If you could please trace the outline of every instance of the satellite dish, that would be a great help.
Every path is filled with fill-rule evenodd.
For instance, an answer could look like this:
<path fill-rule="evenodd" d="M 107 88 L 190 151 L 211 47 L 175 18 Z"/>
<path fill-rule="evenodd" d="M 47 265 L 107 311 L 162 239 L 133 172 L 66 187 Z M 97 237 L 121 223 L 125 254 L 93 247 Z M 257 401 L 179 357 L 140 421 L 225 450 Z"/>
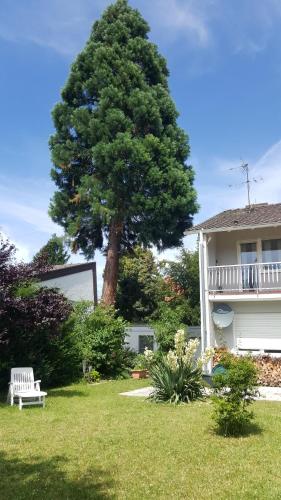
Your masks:
<path fill-rule="evenodd" d="M 234 316 L 234 312 L 228 304 L 222 303 L 215 305 L 212 314 L 213 321 L 216 326 L 220 328 L 225 328 L 231 325 L 233 321 Z"/>

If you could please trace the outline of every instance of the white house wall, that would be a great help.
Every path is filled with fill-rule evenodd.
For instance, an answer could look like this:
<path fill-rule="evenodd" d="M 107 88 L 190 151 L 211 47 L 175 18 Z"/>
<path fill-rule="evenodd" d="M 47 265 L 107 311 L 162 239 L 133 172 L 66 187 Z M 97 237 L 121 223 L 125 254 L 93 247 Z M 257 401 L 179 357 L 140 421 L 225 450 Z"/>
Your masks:
<path fill-rule="evenodd" d="M 267 317 L 267 324 L 264 324 L 264 338 L 269 338 L 274 328 L 276 331 L 276 326 L 274 322 L 273 316 L 281 313 L 281 301 L 267 301 L 263 302 L 233 302 L 229 303 L 234 312 L 234 321 L 229 327 L 222 330 L 222 334 L 215 332 L 215 328 L 212 320 L 211 320 L 213 332 L 215 333 L 215 345 L 220 346 L 222 338 L 230 349 L 236 348 L 235 316 L 242 314 L 248 316 L 249 322 L 256 318 L 257 323 L 255 324 L 259 325 L 259 314 L 270 314 Z M 252 337 L 259 336 L 255 334 L 255 330 L 253 327 L 246 336 Z M 280 325 L 280 339 L 281 337 L 281 323 Z"/>
<path fill-rule="evenodd" d="M 238 231 L 215 233 L 215 259 L 214 256 L 214 245 L 211 244 L 212 240 L 211 239 L 208 246 L 209 252 L 209 265 L 231 265 L 238 264 L 238 259 L 237 246 L 238 242 L 246 242 L 255 241 L 258 239 L 276 239 L 281 238 L 281 227 L 267 227 L 269 228 L 250 229 Z M 212 238 L 213 240 L 213 234 L 211 234 Z"/>
<path fill-rule="evenodd" d="M 41 282 L 42 285 L 51 288 L 59 288 L 64 295 L 71 301 L 87 300 L 92 301 L 94 300 L 94 293 L 93 274 L 92 270 L 87 270 L 81 272 L 67 275 L 47 280 Z"/>
<path fill-rule="evenodd" d="M 148 326 L 144 325 L 133 325 L 131 326 L 126 328 L 126 335 L 125 342 L 127 345 L 127 347 L 136 352 L 139 352 L 139 336 L 153 336 L 154 340 L 154 350 L 157 349 L 157 345 L 155 341 L 154 330 Z"/>
<path fill-rule="evenodd" d="M 215 233 L 207 236 L 208 246 L 208 265 L 211 266 L 215 266 L 216 264 L 216 240 L 217 238 Z"/>

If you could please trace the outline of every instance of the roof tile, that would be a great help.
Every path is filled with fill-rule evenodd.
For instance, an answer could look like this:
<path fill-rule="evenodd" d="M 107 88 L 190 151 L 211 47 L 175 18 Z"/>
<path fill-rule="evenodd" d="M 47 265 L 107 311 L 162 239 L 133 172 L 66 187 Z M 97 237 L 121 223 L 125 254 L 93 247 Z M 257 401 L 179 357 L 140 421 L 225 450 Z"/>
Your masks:
<path fill-rule="evenodd" d="M 217 229 L 219 230 L 236 227 L 258 226 L 274 224 L 281 224 L 281 203 L 274 204 L 260 203 L 242 208 L 227 210 L 220 213 L 189 229 L 187 232 L 194 232 L 202 230 L 213 230 Z"/>

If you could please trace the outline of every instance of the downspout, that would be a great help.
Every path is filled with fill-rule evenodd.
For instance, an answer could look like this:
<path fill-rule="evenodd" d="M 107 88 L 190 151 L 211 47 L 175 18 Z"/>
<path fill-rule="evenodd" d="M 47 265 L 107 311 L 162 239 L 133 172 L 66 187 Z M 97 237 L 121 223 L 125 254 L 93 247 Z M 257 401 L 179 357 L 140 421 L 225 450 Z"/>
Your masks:
<path fill-rule="evenodd" d="M 205 349 L 206 322 L 205 299 L 205 286 L 204 282 L 205 278 L 204 271 L 204 258 L 203 237 L 203 233 L 204 232 L 200 231 L 199 236 L 199 264 L 200 286 L 200 306 L 201 328 L 201 352 L 203 353 Z"/>
<path fill-rule="evenodd" d="M 210 314 L 209 286 L 208 273 L 208 243 L 206 237 L 206 233 L 203 237 L 203 246 L 202 244 L 204 258 L 203 259 L 204 284 L 204 294 L 205 316 L 205 325 L 206 339 L 205 348 L 211 347 L 211 327 L 210 323 L 211 319 Z M 211 374 L 212 366 L 212 362 L 210 361 L 207 366 L 207 373 Z"/>

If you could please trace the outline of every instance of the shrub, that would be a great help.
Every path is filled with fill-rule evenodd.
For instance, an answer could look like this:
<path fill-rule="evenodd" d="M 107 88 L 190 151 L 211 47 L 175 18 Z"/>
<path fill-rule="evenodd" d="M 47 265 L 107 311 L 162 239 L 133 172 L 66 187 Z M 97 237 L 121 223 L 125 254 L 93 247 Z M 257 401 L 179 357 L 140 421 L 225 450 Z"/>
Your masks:
<path fill-rule="evenodd" d="M 72 337 L 77 349 L 77 353 L 81 364 L 84 361 L 93 366 L 103 376 L 119 376 L 126 368 L 126 362 L 129 356 L 127 352 L 124 348 L 125 333 L 126 322 L 120 317 L 116 317 L 116 312 L 113 307 L 107 307 L 100 305 L 93 309 L 92 303 L 83 301 L 76 304 L 70 319 L 70 327 L 72 327 Z"/>
<path fill-rule="evenodd" d="M 48 269 L 40 260 L 30 264 L 17 263 L 14 258 L 16 248 L 0 237 L 0 372 L 1 385 L 5 387 L 9 379 L 9 371 L 14 366 L 33 366 L 36 378 L 40 378 L 45 386 L 69 382 L 77 376 L 76 368 L 75 353 L 72 348 L 68 333 L 63 324 L 71 312 L 71 305 L 63 295 L 54 290 L 41 287 L 36 281 L 37 276 Z"/>
<path fill-rule="evenodd" d="M 145 348 L 145 350 L 143 354 L 139 354 L 135 357 L 134 364 L 134 369 L 139 370 L 137 369 L 141 370 L 146 369 L 144 370 L 149 370 L 156 359 L 156 354 L 151 350 L 147 348 Z"/>
<path fill-rule="evenodd" d="M 170 350 L 168 354 L 164 355 L 154 363 L 151 364 L 150 373 L 154 389 L 150 398 L 157 402 L 168 402 L 177 404 L 181 402 L 186 403 L 202 397 L 203 393 L 202 372 L 203 365 L 207 363 L 213 354 L 213 350 L 209 349 L 202 357 L 195 361 L 195 356 L 199 343 L 197 339 L 191 340 L 187 343 L 185 340 L 185 335 L 183 330 L 179 330 L 174 337 L 175 350 Z"/>
<path fill-rule="evenodd" d="M 158 311 L 158 318 L 152 322 L 152 327 L 155 333 L 155 337 L 160 351 L 166 353 L 173 348 L 174 342 L 175 331 L 186 328 L 182 321 L 182 312 L 181 308 L 177 308 L 173 309 L 170 305 L 164 303 L 160 305 Z"/>
<path fill-rule="evenodd" d="M 145 354 L 138 354 L 135 359 L 134 365 L 134 369 L 136 370 L 140 370 L 147 369 L 146 363 L 146 359 L 144 355 Z"/>
<path fill-rule="evenodd" d="M 96 370 L 93 369 L 85 373 L 85 378 L 88 383 L 96 383 L 100 382 L 100 373 Z"/>
<path fill-rule="evenodd" d="M 215 395 L 213 398 L 214 408 L 213 417 L 217 425 L 218 432 L 226 436 L 231 435 L 238 435 L 246 431 L 248 424 L 253 420 L 254 416 L 253 412 L 249 411 L 249 407 L 257 393 L 256 389 L 257 379 L 257 370 L 255 365 L 249 357 L 233 357 L 231 354 L 227 353 L 221 356 L 220 362 L 226 369 L 226 373 L 219 373 L 213 377 L 213 383 L 215 391 Z"/>

